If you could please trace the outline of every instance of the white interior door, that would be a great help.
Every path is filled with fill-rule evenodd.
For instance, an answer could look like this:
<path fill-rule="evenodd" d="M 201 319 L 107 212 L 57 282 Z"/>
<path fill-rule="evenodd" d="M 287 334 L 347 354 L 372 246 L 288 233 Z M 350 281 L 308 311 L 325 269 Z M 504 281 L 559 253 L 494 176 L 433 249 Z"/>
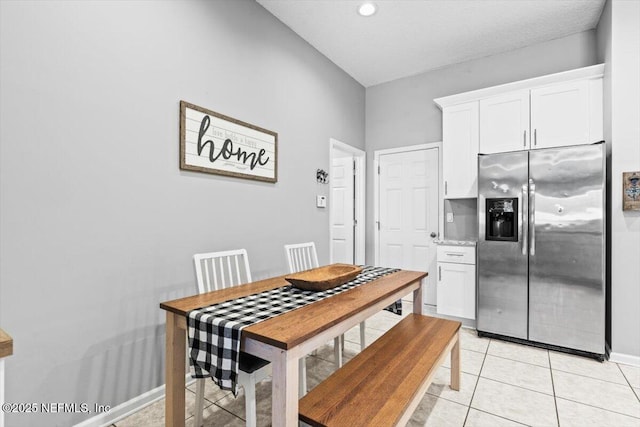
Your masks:
<path fill-rule="evenodd" d="M 333 258 L 331 262 L 353 264 L 354 262 L 354 161 L 352 156 L 333 158 L 332 169 L 330 179 L 332 180 L 330 206 L 331 212 L 332 242 L 331 240 Z"/>
<path fill-rule="evenodd" d="M 436 305 L 436 288 L 434 279 L 436 270 L 436 251 L 434 241 L 438 231 L 438 148 L 416 150 L 379 155 L 379 249 L 378 265 L 428 272 L 424 302 L 432 305 Z"/>

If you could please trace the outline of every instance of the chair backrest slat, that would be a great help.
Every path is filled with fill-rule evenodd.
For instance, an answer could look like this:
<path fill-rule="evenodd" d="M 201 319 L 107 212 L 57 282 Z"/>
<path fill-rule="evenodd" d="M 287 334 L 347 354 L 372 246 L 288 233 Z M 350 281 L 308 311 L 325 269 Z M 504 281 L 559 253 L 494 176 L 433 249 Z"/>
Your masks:
<path fill-rule="evenodd" d="M 196 275 L 198 292 L 201 293 L 222 289 L 252 281 L 247 253 L 245 249 L 238 250 L 195 254 L 193 258 Z"/>
<path fill-rule="evenodd" d="M 236 277 L 237 277 L 239 281 L 241 276 L 239 266 L 238 255 L 235 255 L 234 257 L 236 272 Z M 238 284 L 237 282 L 236 284 Z"/>
<path fill-rule="evenodd" d="M 289 272 L 292 273 L 319 267 L 316 250 L 314 241 L 305 243 L 285 245 L 285 253 L 287 257 Z"/>

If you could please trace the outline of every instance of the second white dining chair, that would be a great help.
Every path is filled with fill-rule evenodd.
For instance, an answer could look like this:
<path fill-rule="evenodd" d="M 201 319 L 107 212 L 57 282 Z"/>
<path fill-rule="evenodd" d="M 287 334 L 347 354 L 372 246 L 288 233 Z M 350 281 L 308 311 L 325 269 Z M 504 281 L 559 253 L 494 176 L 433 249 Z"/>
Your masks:
<path fill-rule="evenodd" d="M 198 293 L 205 293 L 247 283 L 252 281 L 246 249 L 240 249 L 230 251 L 195 254 L 193 258 L 196 274 Z M 271 364 L 266 360 L 241 352 L 239 361 L 238 384 L 244 388 L 246 409 L 246 426 L 255 427 L 257 422 L 255 389 L 257 383 L 271 375 Z M 205 382 L 206 378 L 198 378 L 196 384 L 196 398 L 194 414 L 196 427 L 200 427 L 202 422 Z"/>
<path fill-rule="evenodd" d="M 285 250 L 290 274 L 314 268 L 319 267 L 316 248 L 314 242 L 307 242 L 305 243 L 291 244 L 285 245 Z M 344 335 L 334 338 L 334 349 L 335 361 L 337 368 L 342 367 L 342 351 L 344 344 Z M 360 322 L 360 345 L 362 351 L 366 347 L 365 336 L 365 322 Z M 305 392 L 306 394 L 306 385 Z"/>

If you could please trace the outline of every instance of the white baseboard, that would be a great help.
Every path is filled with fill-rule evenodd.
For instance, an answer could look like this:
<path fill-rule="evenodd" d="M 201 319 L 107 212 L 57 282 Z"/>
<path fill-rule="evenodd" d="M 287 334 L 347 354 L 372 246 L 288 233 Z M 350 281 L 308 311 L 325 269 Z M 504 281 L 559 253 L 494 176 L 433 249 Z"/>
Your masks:
<path fill-rule="evenodd" d="M 609 359 L 610 361 L 622 364 L 640 367 L 640 356 L 636 356 L 618 353 L 612 352 L 611 351 Z"/>
<path fill-rule="evenodd" d="M 113 408 L 106 412 L 99 414 L 80 423 L 73 427 L 107 427 L 135 413 L 165 397 L 165 384 L 133 398 Z M 194 381 L 188 373 L 186 380 L 187 385 Z"/>

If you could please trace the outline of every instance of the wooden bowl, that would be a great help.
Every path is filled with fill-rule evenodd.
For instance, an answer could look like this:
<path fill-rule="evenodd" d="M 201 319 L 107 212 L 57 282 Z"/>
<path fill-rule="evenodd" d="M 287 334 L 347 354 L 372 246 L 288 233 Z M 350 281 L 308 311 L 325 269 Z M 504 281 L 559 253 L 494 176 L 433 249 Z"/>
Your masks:
<path fill-rule="evenodd" d="M 318 291 L 322 291 L 330 289 L 345 283 L 355 278 L 362 271 L 362 267 L 346 264 L 333 264 L 326 266 L 320 267 L 289 275 L 285 277 L 287 281 L 297 288 L 305 290 Z"/>

